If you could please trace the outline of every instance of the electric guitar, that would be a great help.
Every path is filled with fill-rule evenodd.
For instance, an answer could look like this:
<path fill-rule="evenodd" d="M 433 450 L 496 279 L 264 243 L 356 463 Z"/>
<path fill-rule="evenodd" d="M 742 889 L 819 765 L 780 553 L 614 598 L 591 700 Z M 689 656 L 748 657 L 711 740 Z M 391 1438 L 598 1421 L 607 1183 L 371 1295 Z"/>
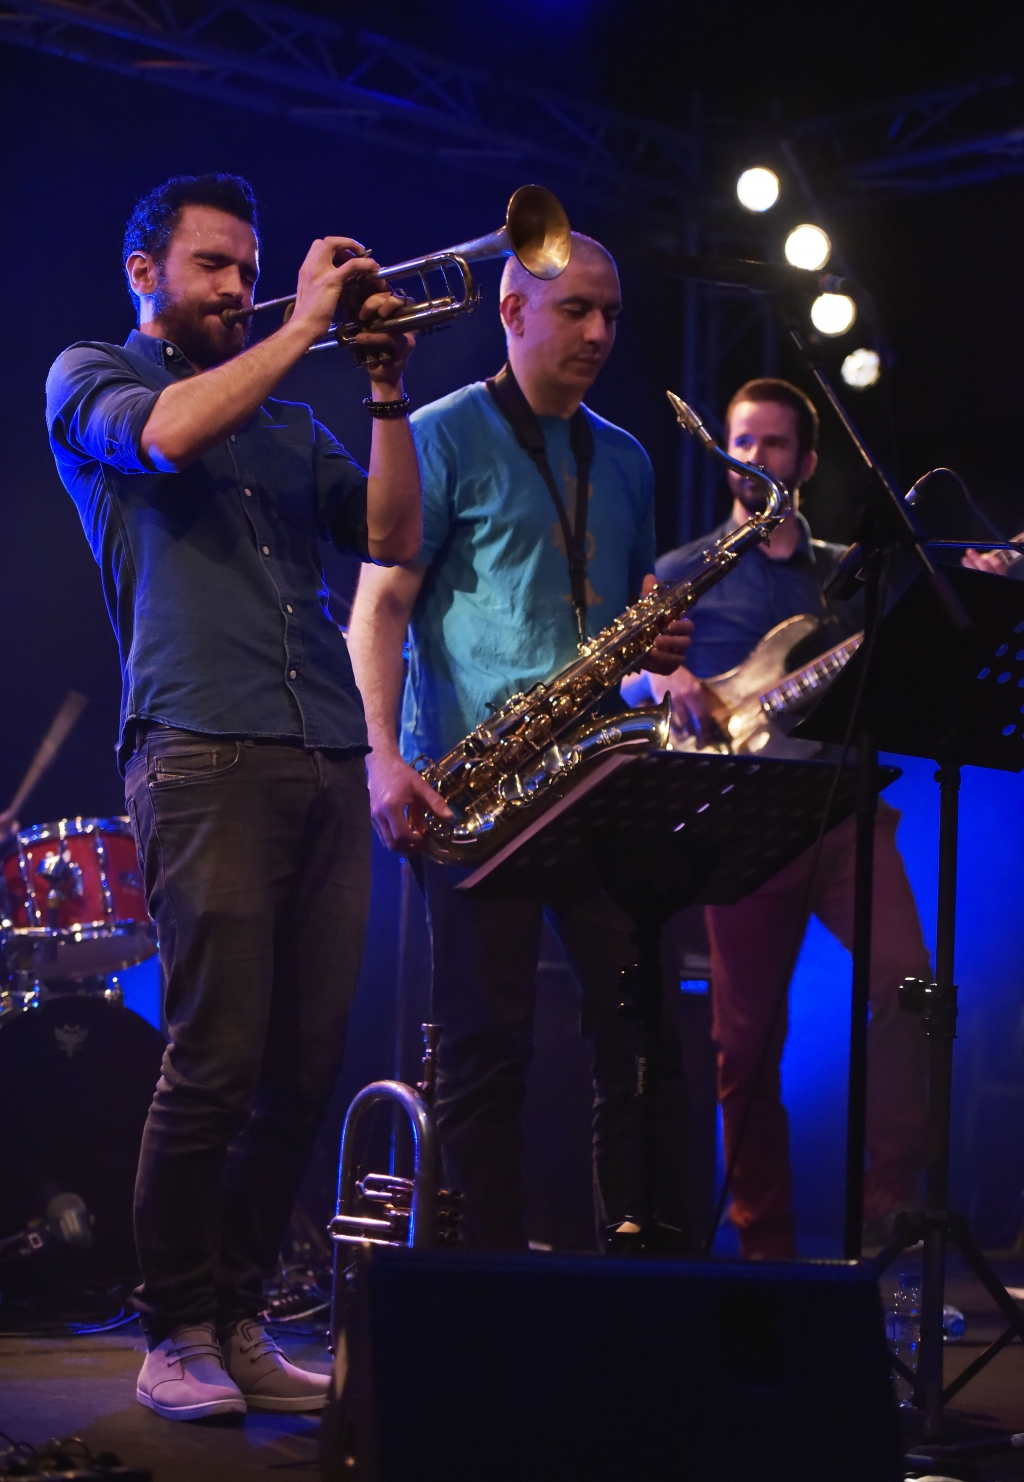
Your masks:
<path fill-rule="evenodd" d="M 857 633 L 795 671 L 787 672 L 787 658 L 798 644 L 821 625 L 817 617 L 800 614 L 781 623 L 764 636 L 746 660 L 736 668 L 702 682 L 702 687 L 710 700 L 716 736 L 700 744 L 693 733 L 678 727 L 673 716 L 671 747 L 677 750 L 803 758 L 820 751 L 819 742 L 788 737 L 784 719 L 803 709 L 828 688 L 863 641 L 863 633 Z"/>

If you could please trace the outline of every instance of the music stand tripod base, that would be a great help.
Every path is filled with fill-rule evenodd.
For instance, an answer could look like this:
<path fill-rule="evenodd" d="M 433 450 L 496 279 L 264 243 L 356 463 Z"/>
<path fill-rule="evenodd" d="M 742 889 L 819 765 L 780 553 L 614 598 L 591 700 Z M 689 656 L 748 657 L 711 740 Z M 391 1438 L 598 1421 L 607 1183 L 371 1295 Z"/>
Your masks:
<path fill-rule="evenodd" d="M 657 1214 L 657 1051 L 663 998 L 662 931 L 670 918 L 689 904 L 731 904 L 752 892 L 816 841 L 826 807 L 831 828 L 853 811 L 855 770 L 815 760 L 802 761 L 655 751 L 641 754 L 614 753 L 458 886 L 461 891 L 533 891 L 546 874 L 566 875 L 582 855 L 595 865 L 604 889 L 633 921 L 637 960 L 624 979 L 626 1011 L 634 1030 L 634 1087 L 629 1216 L 605 1236 L 615 1253 L 665 1255 L 691 1252 L 690 1234 L 659 1221 Z M 901 774 L 892 767 L 879 769 L 879 785 L 885 787 Z"/>
<path fill-rule="evenodd" d="M 914 1386 L 914 1403 L 924 1411 L 924 1440 L 938 1443 L 943 1433 L 945 1405 L 1017 1335 L 1024 1341 L 1024 1316 L 970 1236 L 967 1220 L 948 1208 L 952 1075 L 957 1006 L 954 965 L 960 771 L 965 764 L 1010 771 L 1024 770 L 1024 588 L 1002 577 L 954 568 L 945 573 L 972 620 L 972 628 L 958 632 L 924 577 L 917 577 L 882 620 L 864 687 L 865 722 L 881 749 L 937 759 L 940 800 L 938 907 L 934 982 L 907 981 L 900 998 L 905 1010 L 920 1013 L 929 1043 L 930 1070 L 925 1210 L 898 1217 L 891 1241 L 874 1261 L 879 1275 L 908 1247 L 924 1241 L 921 1340 L 916 1374 L 894 1356 L 893 1367 Z M 1007 1330 L 946 1387 L 943 1381 L 943 1311 L 947 1243 L 954 1243 L 1007 1320 Z M 861 648 L 796 733 L 827 741 L 844 733 L 859 686 L 866 652 Z"/>

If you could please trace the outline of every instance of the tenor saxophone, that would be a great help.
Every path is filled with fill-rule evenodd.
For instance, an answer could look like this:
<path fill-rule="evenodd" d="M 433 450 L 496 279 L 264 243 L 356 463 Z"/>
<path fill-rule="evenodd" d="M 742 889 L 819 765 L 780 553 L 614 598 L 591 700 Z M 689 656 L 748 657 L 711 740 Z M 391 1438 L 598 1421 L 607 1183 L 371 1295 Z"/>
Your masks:
<path fill-rule="evenodd" d="M 665 749 L 670 735 L 670 698 L 655 708 L 627 709 L 612 715 L 592 715 L 594 707 L 650 651 L 657 637 L 730 572 L 744 554 L 770 535 L 789 511 L 788 491 L 762 468 L 744 463 L 726 454 L 690 407 L 669 391 L 668 396 L 681 426 L 730 468 L 764 487 L 767 507 L 704 551 L 696 572 L 674 583 L 657 585 L 598 634 L 579 645 L 579 657 L 548 680 L 512 697 L 438 761 L 422 756 L 415 763 L 425 781 L 442 796 L 454 814 L 454 820 L 429 819 L 423 849 L 432 859 L 447 863 L 480 864 L 561 796 L 589 766 L 616 750 Z"/>

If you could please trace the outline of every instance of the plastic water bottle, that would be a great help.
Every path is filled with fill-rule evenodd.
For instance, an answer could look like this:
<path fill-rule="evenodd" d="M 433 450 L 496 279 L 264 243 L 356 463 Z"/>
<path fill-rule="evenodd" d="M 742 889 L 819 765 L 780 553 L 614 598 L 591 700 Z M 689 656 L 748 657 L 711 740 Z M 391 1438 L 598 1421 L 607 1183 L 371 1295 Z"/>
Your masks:
<path fill-rule="evenodd" d="M 894 1353 L 912 1370 L 916 1369 L 920 1346 L 921 1292 L 917 1275 L 903 1274 L 891 1307 L 886 1311 L 886 1337 Z M 912 1403 L 913 1387 L 902 1375 L 894 1371 L 892 1377 L 895 1396 L 901 1408 L 909 1408 Z"/>
<path fill-rule="evenodd" d="M 945 1305 L 943 1309 L 943 1338 L 945 1343 L 959 1342 L 964 1336 L 966 1325 L 963 1312 L 951 1305 Z"/>

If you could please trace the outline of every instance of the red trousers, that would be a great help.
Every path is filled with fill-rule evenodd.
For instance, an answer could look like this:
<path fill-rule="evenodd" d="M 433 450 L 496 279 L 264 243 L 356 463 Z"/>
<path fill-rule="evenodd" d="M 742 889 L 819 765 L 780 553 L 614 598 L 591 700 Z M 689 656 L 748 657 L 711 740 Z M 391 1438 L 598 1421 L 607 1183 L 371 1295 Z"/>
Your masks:
<path fill-rule="evenodd" d="M 796 959 L 795 945 L 806 930 L 805 898 L 814 860 L 811 848 L 737 905 L 707 907 L 706 918 L 711 950 L 715 1040 L 718 1052 L 718 1095 L 722 1110 L 727 1164 L 740 1144 L 733 1175 L 731 1218 L 738 1229 L 742 1254 L 777 1259 L 795 1254 L 788 1120 L 781 1098 L 781 1062 L 788 1026 L 788 975 Z M 919 1016 L 900 1010 L 897 990 L 904 976 L 932 977 L 930 964 L 913 895 L 895 839 L 900 813 L 880 800 L 875 843 L 867 1103 L 865 1219 L 875 1219 L 916 1200 L 918 1172 L 924 1163 L 928 1052 Z M 849 950 L 852 945 L 856 822 L 851 817 L 826 834 L 806 907 Z"/>

